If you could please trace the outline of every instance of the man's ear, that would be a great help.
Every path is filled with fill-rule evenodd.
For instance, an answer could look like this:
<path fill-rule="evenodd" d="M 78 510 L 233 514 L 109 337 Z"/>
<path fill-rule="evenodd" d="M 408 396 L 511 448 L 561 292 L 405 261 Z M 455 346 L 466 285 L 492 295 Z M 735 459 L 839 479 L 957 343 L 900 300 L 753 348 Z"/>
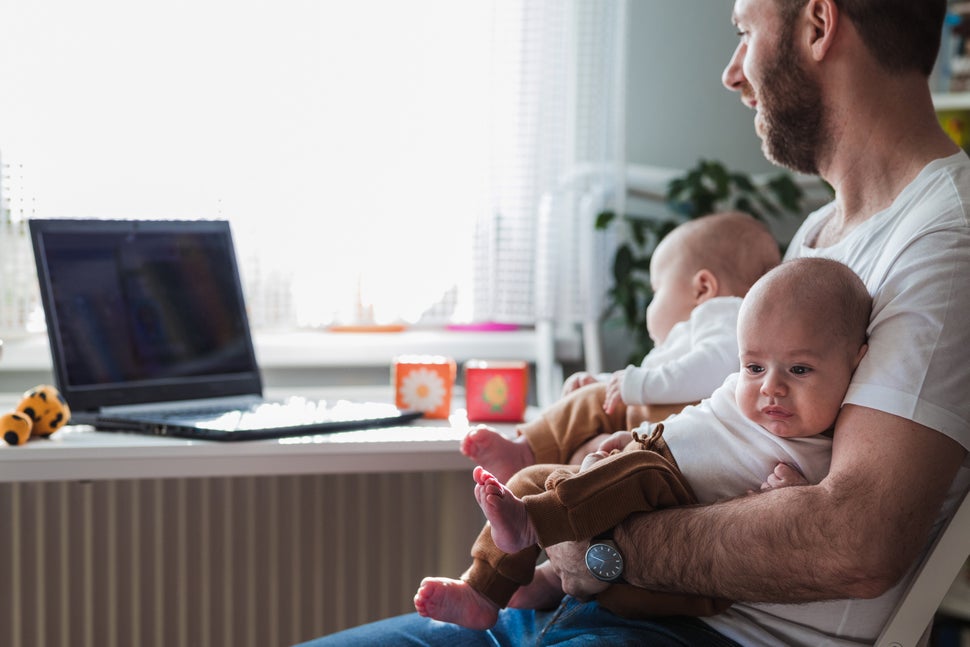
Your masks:
<path fill-rule="evenodd" d="M 834 0 L 808 0 L 802 15 L 807 22 L 803 33 L 807 33 L 809 50 L 814 61 L 822 60 L 832 46 L 835 36 L 839 18 L 839 10 Z"/>
<path fill-rule="evenodd" d="M 709 299 L 718 296 L 720 287 L 718 280 L 714 273 L 707 269 L 701 269 L 692 277 L 691 286 L 695 304 L 699 305 Z"/>

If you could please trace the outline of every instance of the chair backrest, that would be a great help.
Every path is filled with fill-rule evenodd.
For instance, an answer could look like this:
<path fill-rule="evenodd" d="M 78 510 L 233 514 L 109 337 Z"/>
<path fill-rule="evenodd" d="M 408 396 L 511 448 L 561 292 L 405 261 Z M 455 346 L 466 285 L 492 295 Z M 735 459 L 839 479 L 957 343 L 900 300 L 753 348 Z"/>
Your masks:
<path fill-rule="evenodd" d="M 950 521 L 941 531 L 887 624 L 875 644 L 879 647 L 913 647 L 922 643 L 936 611 L 970 553 L 970 496 L 965 496 Z"/>

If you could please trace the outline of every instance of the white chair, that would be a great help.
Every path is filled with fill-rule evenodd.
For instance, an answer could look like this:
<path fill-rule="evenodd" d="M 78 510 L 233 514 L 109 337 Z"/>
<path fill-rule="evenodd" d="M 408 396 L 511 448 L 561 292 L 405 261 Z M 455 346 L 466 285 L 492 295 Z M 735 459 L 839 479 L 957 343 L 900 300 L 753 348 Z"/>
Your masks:
<path fill-rule="evenodd" d="M 536 282 L 537 384 L 537 400 L 540 407 L 545 407 L 558 399 L 564 376 L 558 350 L 559 342 L 574 340 L 581 345 L 584 370 L 596 373 L 604 371 L 599 328 L 605 306 L 604 296 L 609 286 L 609 238 L 594 228 L 598 212 L 610 207 L 616 193 L 616 185 L 609 172 L 593 168 L 576 173 L 562 181 L 557 189 L 543 196 L 538 210 L 537 227 Z"/>
<path fill-rule="evenodd" d="M 879 647 L 910 647 L 926 645 L 929 639 L 934 615 L 949 588 L 970 554 L 970 496 L 965 496 L 950 521 L 941 531 L 883 630 L 875 645 Z"/>
<path fill-rule="evenodd" d="M 624 214 L 627 201 L 631 196 L 651 203 L 651 213 L 664 209 L 664 195 L 668 182 L 683 171 L 675 169 L 634 166 L 618 169 L 612 165 L 583 165 L 566 175 L 555 189 L 542 197 L 537 217 L 536 298 L 538 351 L 537 372 L 538 405 L 546 406 L 558 399 L 563 377 L 561 365 L 558 361 L 557 341 L 574 337 L 578 327 L 584 369 L 595 374 L 606 370 L 600 327 L 606 306 L 606 294 L 612 283 L 612 258 L 620 237 L 615 227 L 609 231 L 597 231 L 594 226 L 598 213 L 608 209 Z"/>

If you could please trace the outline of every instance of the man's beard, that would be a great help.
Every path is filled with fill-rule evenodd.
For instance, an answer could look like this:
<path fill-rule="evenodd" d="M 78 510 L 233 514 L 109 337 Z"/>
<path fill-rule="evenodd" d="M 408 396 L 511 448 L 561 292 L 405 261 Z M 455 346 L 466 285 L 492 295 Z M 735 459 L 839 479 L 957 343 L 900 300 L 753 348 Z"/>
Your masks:
<path fill-rule="evenodd" d="M 824 114 L 819 84 L 808 76 L 795 55 L 792 35 L 782 33 L 777 59 L 766 71 L 761 84 L 761 94 L 758 104 L 763 125 L 763 151 L 769 160 L 794 171 L 814 175 L 818 174 L 819 157 L 826 137 Z"/>

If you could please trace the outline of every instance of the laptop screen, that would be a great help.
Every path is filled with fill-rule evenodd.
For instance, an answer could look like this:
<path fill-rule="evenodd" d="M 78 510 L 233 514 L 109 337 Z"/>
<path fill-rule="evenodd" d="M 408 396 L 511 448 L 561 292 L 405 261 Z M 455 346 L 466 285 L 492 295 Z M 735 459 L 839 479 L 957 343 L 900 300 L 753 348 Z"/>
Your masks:
<path fill-rule="evenodd" d="M 261 389 L 229 227 L 225 221 L 152 221 L 32 220 L 30 225 L 49 334 L 55 379 L 71 406 L 78 411 L 96 410 L 104 406 L 261 393 Z"/>

